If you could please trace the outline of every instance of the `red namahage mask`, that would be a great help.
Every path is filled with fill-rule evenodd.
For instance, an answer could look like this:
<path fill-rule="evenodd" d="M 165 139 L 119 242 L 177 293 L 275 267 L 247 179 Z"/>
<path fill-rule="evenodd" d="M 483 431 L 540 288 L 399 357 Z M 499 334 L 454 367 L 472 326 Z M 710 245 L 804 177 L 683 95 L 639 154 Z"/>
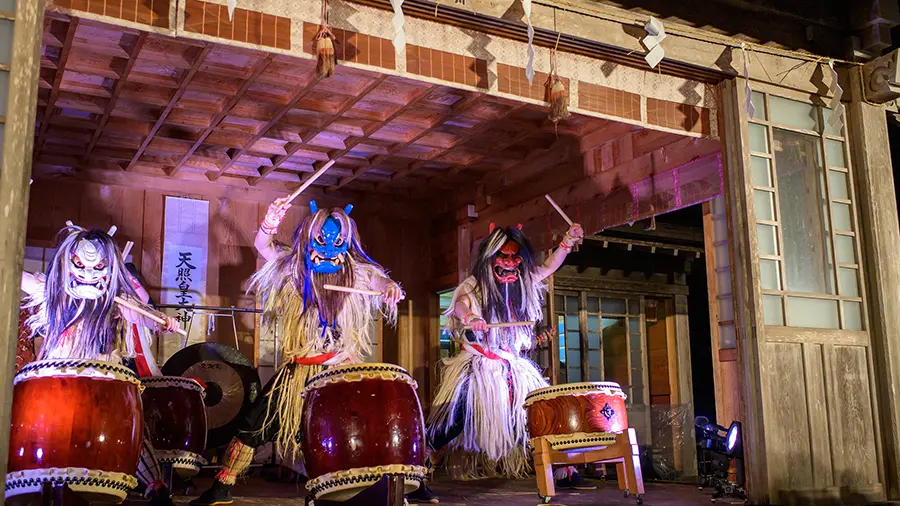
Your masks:
<path fill-rule="evenodd" d="M 512 241 L 508 241 L 495 256 L 493 262 L 493 270 L 495 277 L 499 283 L 504 284 L 515 283 L 519 277 L 519 267 L 522 261 L 519 251 L 519 245 Z"/>

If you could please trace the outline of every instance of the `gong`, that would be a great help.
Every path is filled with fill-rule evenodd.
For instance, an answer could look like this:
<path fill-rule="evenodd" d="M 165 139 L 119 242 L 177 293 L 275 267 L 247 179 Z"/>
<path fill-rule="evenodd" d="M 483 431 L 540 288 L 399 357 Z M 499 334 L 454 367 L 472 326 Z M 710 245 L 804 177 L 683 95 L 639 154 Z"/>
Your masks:
<path fill-rule="evenodd" d="M 205 402 L 207 417 L 207 448 L 217 448 L 227 445 L 237 433 L 242 419 L 260 394 L 261 384 L 258 373 L 252 362 L 237 349 L 220 343 L 199 343 L 187 347 L 174 354 L 161 369 L 164 376 L 180 376 L 200 379 L 206 384 Z"/>

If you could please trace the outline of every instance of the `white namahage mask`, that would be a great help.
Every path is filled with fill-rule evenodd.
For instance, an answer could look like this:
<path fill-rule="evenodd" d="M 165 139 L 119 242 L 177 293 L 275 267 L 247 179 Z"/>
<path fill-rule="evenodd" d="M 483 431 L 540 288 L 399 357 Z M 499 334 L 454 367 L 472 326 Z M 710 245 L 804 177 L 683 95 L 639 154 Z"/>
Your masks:
<path fill-rule="evenodd" d="M 74 298 L 85 299 L 98 299 L 106 292 L 109 285 L 110 275 L 110 266 L 98 244 L 87 240 L 83 240 L 76 243 L 69 267 L 69 282 L 66 287 L 67 293 Z"/>

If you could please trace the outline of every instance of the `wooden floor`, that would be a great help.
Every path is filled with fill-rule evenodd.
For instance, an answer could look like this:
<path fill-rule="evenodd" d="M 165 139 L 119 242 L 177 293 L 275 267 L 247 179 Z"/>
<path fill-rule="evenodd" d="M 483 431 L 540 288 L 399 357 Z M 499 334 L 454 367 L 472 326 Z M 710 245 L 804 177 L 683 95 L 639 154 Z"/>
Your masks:
<path fill-rule="evenodd" d="M 432 482 L 432 488 L 440 498 L 440 504 L 446 506 L 534 506 L 539 504 L 535 482 L 522 480 L 517 481 L 490 480 L 474 482 L 454 482 L 442 479 Z M 234 488 L 235 499 L 234 506 L 269 505 L 274 506 L 304 506 L 303 496 L 305 491 L 301 484 L 268 482 L 260 478 L 252 478 Z M 687 485 L 646 483 L 645 506 L 678 506 L 710 504 L 711 490 L 699 491 L 696 486 Z M 569 506 L 584 505 L 631 506 L 635 504 L 634 498 L 625 499 L 614 481 L 598 482 L 599 490 L 580 492 L 561 492 L 553 499 L 552 504 Z M 178 496 L 174 499 L 177 505 L 186 505 L 194 496 Z M 201 492 L 208 484 L 210 480 L 196 480 Z M 720 500 L 716 504 L 729 504 L 727 500 Z"/>

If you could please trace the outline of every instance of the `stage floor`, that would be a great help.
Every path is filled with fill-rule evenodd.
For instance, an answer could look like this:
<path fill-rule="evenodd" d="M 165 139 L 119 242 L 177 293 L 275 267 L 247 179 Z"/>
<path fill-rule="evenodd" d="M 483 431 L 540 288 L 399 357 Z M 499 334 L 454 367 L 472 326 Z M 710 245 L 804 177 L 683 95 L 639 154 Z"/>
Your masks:
<path fill-rule="evenodd" d="M 444 479 L 432 483 L 432 488 L 440 498 L 440 504 L 446 506 L 534 506 L 539 504 L 535 482 L 531 480 L 506 481 L 500 480 L 489 480 L 473 482 L 454 482 Z M 234 488 L 234 506 L 268 505 L 273 506 L 304 506 L 302 484 L 270 482 L 258 477 L 253 477 Z M 710 504 L 711 490 L 699 491 L 695 485 L 646 483 L 644 506 L 681 506 Z M 633 498 L 625 499 L 614 481 L 597 481 L 598 491 L 560 492 L 553 500 L 551 504 L 571 506 L 589 505 L 620 506 L 632 506 L 636 504 Z M 194 496 L 178 496 L 174 499 L 177 505 L 186 505 Z M 201 491 L 209 484 L 209 479 L 198 479 L 197 484 Z M 716 504 L 730 504 L 729 500 L 719 500 Z"/>

